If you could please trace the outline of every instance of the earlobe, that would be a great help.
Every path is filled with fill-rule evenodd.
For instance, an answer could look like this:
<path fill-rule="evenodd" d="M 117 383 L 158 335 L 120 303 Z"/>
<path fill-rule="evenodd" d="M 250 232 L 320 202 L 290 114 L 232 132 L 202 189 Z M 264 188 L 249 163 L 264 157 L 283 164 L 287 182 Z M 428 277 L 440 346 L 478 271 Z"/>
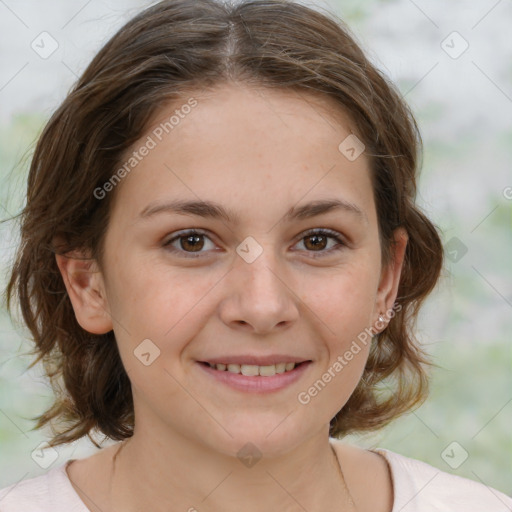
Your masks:
<path fill-rule="evenodd" d="M 376 309 L 376 316 L 383 315 L 385 324 L 389 323 L 389 315 L 395 302 L 397 295 L 404 262 L 406 249 L 408 241 L 408 236 L 405 228 L 397 228 L 394 233 L 394 239 L 391 245 L 391 253 L 390 260 L 387 266 L 382 269 L 380 282 L 377 294 Z"/>
<path fill-rule="evenodd" d="M 65 255 L 55 254 L 57 264 L 73 307 L 77 321 L 82 328 L 93 334 L 103 334 L 112 330 L 113 326 L 107 300 L 103 278 L 101 273 L 97 267 L 96 261 L 79 252 L 73 252 Z"/>

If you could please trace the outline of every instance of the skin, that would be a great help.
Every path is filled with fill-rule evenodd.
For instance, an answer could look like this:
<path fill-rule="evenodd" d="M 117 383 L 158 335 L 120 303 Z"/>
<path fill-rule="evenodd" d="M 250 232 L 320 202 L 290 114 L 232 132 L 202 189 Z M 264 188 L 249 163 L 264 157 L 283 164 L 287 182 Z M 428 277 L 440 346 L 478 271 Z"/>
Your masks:
<path fill-rule="evenodd" d="M 199 103 L 118 185 L 106 239 L 103 267 L 73 257 L 56 256 L 79 324 L 90 333 L 114 331 L 122 360 L 132 384 L 135 412 L 135 432 L 117 457 L 113 490 L 110 495 L 113 447 L 71 464 L 67 469 L 78 493 L 91 510 L 143 510 L 151 503 L 151 510 L 259 511 L 263 510 L 308 511 L 352 510 L 328 437 L 329 420 L 342 408 L 359 382 L 368 355 L 369 343 L 305 406 L 296 399 L 327 371 L 365 328 L 369 328 L 394 305 L 407 239 L 405 231 L 396 230 L 393 260 L 383 267 L 368 159 L 364 153 L 352 162 L 338 150 L 339 143 L 357 130 L 334 102 L 318 95 L 255 88 L 239 84 L 223 84 L 210 92 L 193 95 Z M 206 375 L 197 363 L 222 354 L 290 354 L 313 361 L 298 381 L 281 391 L 265 394 L 248 393 L 229 388 Z M 378 454 L 337 443 L 337 455 L 357 510 L 391 511 L 392 488 L 387 465 Z M 238 222 L 165 212 L 141 219 L 138 215 L 151 203 L 176 199 L 213 200 L 239 215 Z M 332 211 L 309 219 L 286 221 L 283 217 L 290 207 L 328 198 L 340 198 L 358 207 L 361 216 L 345 210 Z M 173 241 L 174 254 L 166 244 L 181 229 L 203 229 L 198 258 L 187 258 L 193 251 L 184 238 Z M 133 353 L 143 339 L 149 339 L 160 349 L 160 356 L 146 367 Z M 250 235 L 264 251 L 250 264 L 238 255 L 235 248 Z M 345 243 L 336 251 L 339 242 L 329 237 L 319 248 L 303 232 L 310 229 L 334 229 Z M 236 454 L 249 441 L 264 455 L 253 467 L 245 467 Z M 153 128 L 175 111 L 176 104 L 161 108 L 145 135 L 133 147 L 139 148 Z"/>

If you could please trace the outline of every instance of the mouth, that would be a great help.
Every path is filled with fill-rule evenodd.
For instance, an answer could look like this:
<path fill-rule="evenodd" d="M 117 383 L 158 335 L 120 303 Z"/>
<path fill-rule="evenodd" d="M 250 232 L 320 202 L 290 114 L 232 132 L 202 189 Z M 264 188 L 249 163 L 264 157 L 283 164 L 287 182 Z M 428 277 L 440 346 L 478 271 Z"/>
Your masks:
<path fill-rule="evenodd" d="M 272 364 L 261 365 L 217 362 L 197 361 L 198 366 L 211 382 L 226 386 L 232 389 L 248 393 L 265 393 L 276 392 L 290 386 L 301 378 L 313 362 L 310 360 L 305 361 L 290 362 L 279 362 Z"/>
<path fill-rule="evenodd" d="M 271 377 L 278 374 L 281 374 L 290 372 L 301 365 L 311 362 L 311 361 L 290 362 L 282 362 L 274 364 L 266 365 L 241 364 L 233 363 L 222 363 L 200 362 L 200 364 L 205 365 L 217 371 L 224 372 L 229 372 L 235 374 L 240 374 L 249 377 L 259 376 L 264 377 Z"/>

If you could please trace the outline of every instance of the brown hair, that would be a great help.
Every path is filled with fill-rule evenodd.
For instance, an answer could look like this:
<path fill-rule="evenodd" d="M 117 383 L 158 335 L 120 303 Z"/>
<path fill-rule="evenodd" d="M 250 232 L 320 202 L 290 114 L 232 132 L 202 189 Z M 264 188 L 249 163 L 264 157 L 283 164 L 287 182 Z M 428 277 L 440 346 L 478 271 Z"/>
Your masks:
<path fill-rule="evenodd" d="M 87 435 L 96 430 L 116 441 L 133 435 L 134 417 L 131 385 L 120 358 L 113 331 L 102 335 L 91 334 L 79 326 L 55 260 L 55 238 L 66 241 L 59 253 L 86 248 L 101 267 L 102 247 L 114 191 L 98 201 L 93 192 L 111 178 L 124 153 L 144 132 L 151 117 L 164 102 L 181 98 L 184 92 L 209 88 L 226 81 L 313 93 L 333 99 L 355 124 L 370 162 L 380 232 L 383 262 L 387 262 L 391 253 L 393 229 L 403 226 L 409 237 L 397 299 L 401 307 L 383 332 L 374 338 L 363 377 L 343 409 L 331 420 L 330 435 L 337 437 L 353 432 L 375 429 L 422 402 L 426 395 L 427 383 L 424 366 L 428 362 L 412 333 L 419 306 L 437 283 L 443 260 L 442 245 L 436 229 L 415 204 L 416 184 L 421 138 L 412 113 L 390 81 L 368 61 L 345 24 L 334 15 L 284 0 L 244 1 L 231 5 L 209 0 L 166 0 L 146 9 L 121 28 L 102 48 L 47 123 L 37 143 L 29 171 L 26 206 L 21 213 L 21 241 L 6 292 L 8 308 L 17 295 L 23 317 L 35 341 L 33 365 L 42 360 L 55 393 L 55 404 L 37 418 L 35 429 L 51 424 L 54 435 L 50 445 L 68 443 Z"/>

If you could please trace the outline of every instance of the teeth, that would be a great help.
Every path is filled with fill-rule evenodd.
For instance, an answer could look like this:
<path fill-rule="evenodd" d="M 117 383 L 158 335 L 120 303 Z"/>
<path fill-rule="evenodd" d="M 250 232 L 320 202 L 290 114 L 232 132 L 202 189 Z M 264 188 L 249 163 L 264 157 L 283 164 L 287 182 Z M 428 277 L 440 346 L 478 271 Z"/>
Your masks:
<path fill-rule="evenodd" d="M 297 363 L 279 363 L 274 365 L 260 366 L 255 365 L 223 364 L 216 364 L 208 363 L 210 367 L 220 371 L 227 371 L 240 374 L 247 376 L 272 376 L 293 370 Z"/>
<path fill-rule="evenodd" d="M 228 364 L 227 366 L 227 370 L 230 372 L 235 373 L 240 373 L 240 365 L 234 364 Z"/>
<path fill-rule="evenodd" d="M 274 365 L 269 365 L 267 366 L 263 366 L 259 367 L 259 375 L 264 376 L 272 376 L 276 374 L 276 366 Z"/>
<path fill-rule="evenodd" d="M 276 371 L 277 374 L 285 372 L 286 367 L 286 363 L 280 363 L 275 365 Z"/>

